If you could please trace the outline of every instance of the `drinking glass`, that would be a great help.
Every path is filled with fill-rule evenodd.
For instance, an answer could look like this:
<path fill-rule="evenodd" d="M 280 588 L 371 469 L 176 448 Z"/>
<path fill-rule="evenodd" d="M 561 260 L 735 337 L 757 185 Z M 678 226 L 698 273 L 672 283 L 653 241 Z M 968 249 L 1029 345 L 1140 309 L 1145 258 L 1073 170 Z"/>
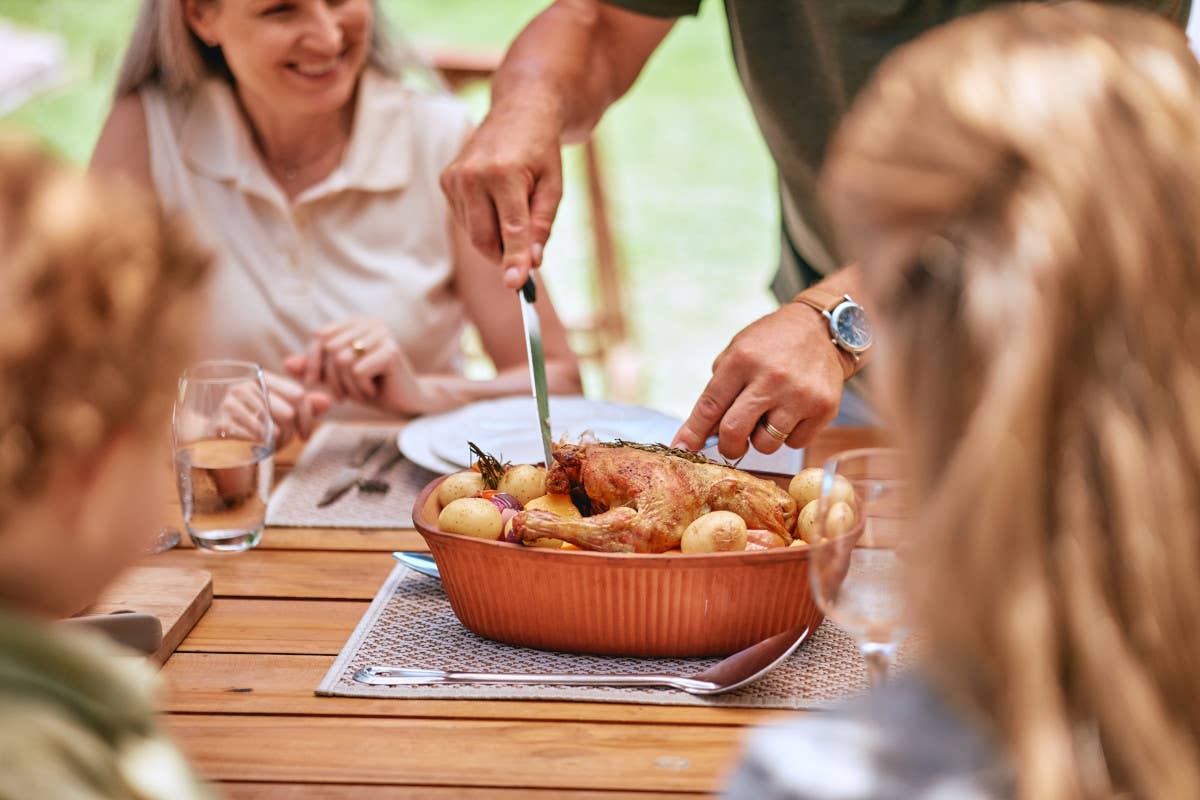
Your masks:
<path fill-rule="evenodd" d="M 260 541 L 273 473 L 273 427 L 262 369 L 252 362 L 226 361 L 203 361 L 187 369 L 180 379 L 172 423 L 175 468 L 184 521 L 189 536 L 199 549 L 236 553 L 253 547 Z"/>
<path fill-rule="evenodd" d="M 909 483 L 905 480 L 899 451 L 888 448 L 850 450 L 833 456 L 824 465 L 817 515 L 818 541 L 811 545 L 809 573 L 815 600 L 825 615 L 853 636 L 865 658 L 872 688 L 884 685 L 893 654 L 910 630 L 909 609 L 906 597 L 906 548 L 911 536 L 912 509 Z"/>
<path fill-rule="evenodd" d="M 145 552 L 152 555 L 165 552 L 177 546 L 180 541 L 180 533 L 177 528 L 168 526 L 159 528 L 154 538 L 147 547 Z"/>

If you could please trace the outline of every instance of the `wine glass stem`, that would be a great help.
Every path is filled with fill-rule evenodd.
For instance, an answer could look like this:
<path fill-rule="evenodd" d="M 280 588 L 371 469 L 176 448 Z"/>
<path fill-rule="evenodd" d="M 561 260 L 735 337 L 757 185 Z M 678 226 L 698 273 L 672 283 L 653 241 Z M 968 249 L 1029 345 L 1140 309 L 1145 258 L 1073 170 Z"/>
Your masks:
<path fill-rule="evenodd" d="M 895 644 L 868 642 L 861 645 L 861 649 L 867 666 L 868 677 L 870 686 L 873 690 L 886 686 L 890 664 L 895 650 Z"/>

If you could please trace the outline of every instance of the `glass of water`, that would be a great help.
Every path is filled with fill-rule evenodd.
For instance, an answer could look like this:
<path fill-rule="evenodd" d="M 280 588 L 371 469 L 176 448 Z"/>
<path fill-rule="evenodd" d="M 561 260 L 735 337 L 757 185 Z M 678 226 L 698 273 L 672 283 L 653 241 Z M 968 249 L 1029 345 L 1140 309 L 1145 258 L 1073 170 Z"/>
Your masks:
<path fill-rule="evenodd" d="M 273 474 L 273 427 L 262 368 L 249 361 L 203 361 L 187 369 L 180 379 L 172 421 L 175 470 L 185 526 L 196 547 L 211 551 L 234 552 L 250 549 L 260 542 Z"/>
<path fill-rule="evenodd" d="M 826 616 L 853 636 L 866 660 L 872 687 L 884 685 L 894 652 L 910 631 L 908 592 L 909 543 L 912 531 L 912 501 L 899 450 L 888 448 L 850 450 L 834 456 L 824 464 L 816 527 L 822 538 L 811 546 L 809 574 L 816 602 Z"/>

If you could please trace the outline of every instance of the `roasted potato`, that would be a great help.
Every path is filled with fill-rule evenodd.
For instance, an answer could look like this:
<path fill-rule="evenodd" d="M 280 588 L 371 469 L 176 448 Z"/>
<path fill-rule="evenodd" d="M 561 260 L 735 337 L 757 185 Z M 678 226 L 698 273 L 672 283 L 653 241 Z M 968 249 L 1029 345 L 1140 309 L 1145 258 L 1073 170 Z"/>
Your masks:
<path fill-rule="evenodd" d="M 439 504 L 444 508 L 457 499 L 473 497 L 487 488 L 481 474 L 472 470 L 468 470 L 450 475 L 439 485 L 437 495 Z"/>
<path fill-rule="evenodd" d="M 798 508 L 802 508 L 810 502 L 819 498 L 823 479 L 823 469 L 815 467 L 811 467 L 801 470 L 791 481 L 788 488 L 789 494 L 796 500 Z M 855 505 L 853 487 L 849 480 L 843 476 L 836 475 L 830 497 L 832 502 L 844 502 L 853 507 Z"/>
<path fill-rule="evenodd" d="M 798 508 L 802 508 L 819 497 L 822 482 L 823 470 L 817 467 L 810 467 L 802 470 L 794 476 L 788 487 L 789 494 L 795 499 Z"/>
<path fill-rule="evenodd" d="M 833 538 L 846 534 L 853 528 L 856 517 L 854 510 L 847 502 L 839 501 L 830 508 L 826 520 L 826 537 Z"/>
<path fill-rule="evenodd" d="M 454 500 L 441 510 L 438 520 L 438 527 L 443 531 L 471 536 L 478 538 L 496 540 L 500 538 L 503 530 L 503 519 L 501 513 L 493 503 L 483 498 L 468 497 Z"/>
<path fill-rule="evenodd" d="M 524 506 L 534 499 L 546 495 L 545 483 L 546 471 L 542 468 L 527 464 L 520 464 L 509 468 L 500 480 L 498 490 L 515 496 Z"/>
<path fill-rule="evenodd" d="M 796 534 L 795 538 L 800 539 L 810 544 L 819 541 L 820 535 L 817 522 L 819 499 L 812 499 L 801 508 L 797 519 Z"/>
<path fill-rule="evenodd" d="M 715 511 L 703 515 L 694 520 L 684 531 L 680 547 L 683 553 L 707 553 L 711 552 L 745 550 L 747 541 L 747 526 L 741 517 L 731 511 Z"/>
<path fill-rule="evenodd" d="M 853 487 L 850 481 L 841 475 L 836 475 L 830 495 L 831 505 L 841 502 L 847 504 L 852 508 L 856 507 Z"/>
<path fill-rule="evenodd" d="M 841 501 L 835 502 L 828 512 L 826 520 L 826 528 L 823 534 L 819 524 L 818 515 L 819 500 L 812 500 L 801 510 L 797 522 L 797 538 L 811 544 L 820 541 L 823 535 L 834 537 L 847 533 L 853 526 L 855 519 L 855 513 L 853 509 L 848 503 Z"/>
<path fill-rule="evenodd" d="M 760 529 L 748 529 L 746 549 L 770 549 L 786 547 L 789 543 L 781 536 L 771 531 Z"/>

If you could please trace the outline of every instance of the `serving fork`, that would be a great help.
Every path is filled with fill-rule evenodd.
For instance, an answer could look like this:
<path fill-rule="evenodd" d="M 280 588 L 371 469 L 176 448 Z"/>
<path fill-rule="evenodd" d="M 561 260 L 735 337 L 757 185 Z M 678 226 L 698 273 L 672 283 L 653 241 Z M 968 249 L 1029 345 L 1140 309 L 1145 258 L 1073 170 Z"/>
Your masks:
<path fill-rule="evenodd" d="M 355 681 L 363 684 L 392 686 L 458 683 L 484 683 L 631 686 L 667 686 L 695 695 L 713 695 L 731 691 L 757 681 L 787 659 L 810 635 L 810 627 L 805 626 L 785 631 L 735 653 L 705 670 L 689 675 L 659 673 L 631 674 L 474 673 L 412 668 L 397 666 L 369 666 L 359 670 L 352 676 Z"/>

